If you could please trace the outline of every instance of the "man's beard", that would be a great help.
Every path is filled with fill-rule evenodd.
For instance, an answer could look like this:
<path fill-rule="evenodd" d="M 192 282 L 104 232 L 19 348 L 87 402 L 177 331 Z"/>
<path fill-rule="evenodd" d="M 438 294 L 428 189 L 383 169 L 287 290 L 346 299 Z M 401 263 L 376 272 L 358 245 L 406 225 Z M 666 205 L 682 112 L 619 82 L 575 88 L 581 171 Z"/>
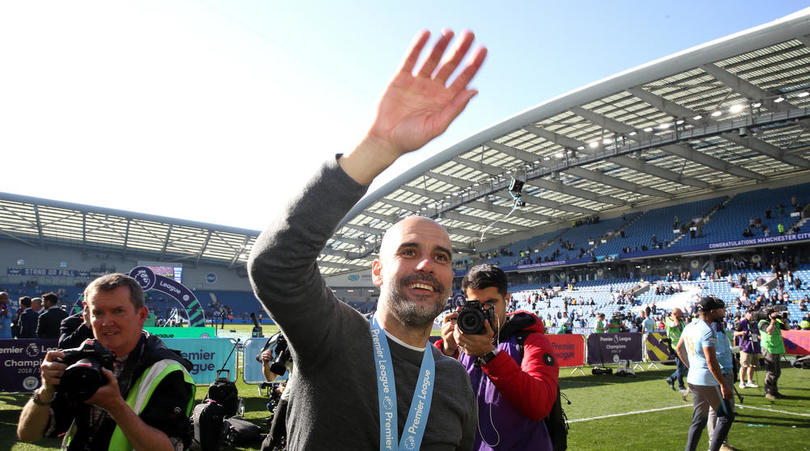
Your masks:
<path fill-rule="evenodd" d="M 442 294 L 446 293 L 445 287 L 436 279 L 429 275 L 419 274 L 415 274 L 400 280 L 398 284 L 391 284 L 391 289 L 388 298 L 388 303 L 394 316 L 402 323 L 408 327 L 419 328 L 423 328 L 432 324 L 434 320 L 444 308 L 446 303 L 446 298 Z M 424 304 L 420 302 L 410 300 L 405 293 L 405 288 L 410 284 L 417 281 L 422 281 L 429 282 L 436 288 L 440 295 L 437 301 L 432 304 Z"/>

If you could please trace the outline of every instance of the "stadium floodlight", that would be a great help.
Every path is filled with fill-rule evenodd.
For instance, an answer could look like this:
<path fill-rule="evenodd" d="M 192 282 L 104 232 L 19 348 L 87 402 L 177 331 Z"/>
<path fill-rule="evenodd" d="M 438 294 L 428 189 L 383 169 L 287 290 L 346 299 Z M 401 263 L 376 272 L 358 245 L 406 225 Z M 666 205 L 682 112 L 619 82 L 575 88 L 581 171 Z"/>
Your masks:
<path fill-rule="evenodd" d="M 653 128 L 651 127 L 647 127 L 643 129 L 644 132 L 648 132 L 648 133 L 653 131 Z"/>
<path fill-rule="evenodd" d="M 717 110 L 711 113 L 712 118 L 713 117 L 717 117 L 721 115 L 723 111 Z"/>
<path fill-rule="evenodd" d="M 579 146 L 578 145 L 577 150 L 579 150 L 581 151 L 585 149 L 585 146 Z"/>
<path fill-rule="evenodd" d="M 743 111 L 744 107 L 744 105 L 742 104 L 734 104 L 736 105 L 732 105 L 729 109 L 729 112 L 733 114 L 739 113 Z"/>
<path fill-rule="evenodd" d="M 606 138 L 602 140 L 602 143 L 606 145 L 611 144 L 613 141 L 610 139 L 608 138 Z"/>
<path fill-rule="evenodd" d="M 592 149 L 594 149 L 598 147 L 599 143 L 596 141 L 592 141 L 594 142 L 591 142 L 587 145 Z"/>
<path fill-rule="evenodd" d="M 634 136 L 638 133 L 635 131 L 631 131 L 629 134 L 629 136 Z"/>
<path fill-rule="evenodd" d="M 682 119 L 680 119 L 675 122 L 676 125 L 681 125 L 685 123 L 686 122 Z"/>
<path fill-rule="evenodd" d="M 693 117 L 693 120 L 700 120 L 704 117 L 700 114 L 698 114 Z"/>
<path fill-rule="evenodd" d="M 670 122 L 665 122 L 660 124 L 659 123 L 659 128 L 662 129 L 667 129 L 671 127 L 672 125 L 672 123 Z"/>
<path fill-rule="evenodd" d="M 801 98 L 806 97 L 809 95 L 810 95 L 810 92 L 806 91 L 804 91 L 797 94 L 797 97 Z"/>
<path fill-rule="evenodd" d="M 751 106 L 753 108 L 758 108 L 762 106 L 762 102 L 757 101 L 757 102 L 752 103 Z"/>
<path fill-rule="evenodd" d="M 780 103 L 784 101 L 785 99 L 785 97 L 780 95 L 774 99 L 774 103 Z"/>

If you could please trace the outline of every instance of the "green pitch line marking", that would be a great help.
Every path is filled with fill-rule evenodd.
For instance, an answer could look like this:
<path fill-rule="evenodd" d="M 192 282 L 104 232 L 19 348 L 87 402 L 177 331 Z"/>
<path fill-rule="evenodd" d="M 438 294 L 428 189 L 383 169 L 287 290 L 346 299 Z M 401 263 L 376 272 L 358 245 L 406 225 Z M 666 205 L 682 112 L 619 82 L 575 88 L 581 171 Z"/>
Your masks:
<path fill-rule="evenodd" d="M 569 423 L 581 422 L 622 416 L 645 413 L 655 412 L 669 410 L 686 407 L 692 407 L 692 404 L 681 404 L 681 405 L 652 409 L 613 414 L 606 415 L 587 418 L 568 420 Z"/>
<path fill-rule="evenodd" d="M 775 413 L 779 413 L 784 414 L 801 416 L 810 417 L 810 414 L 800 413 L 774 409 L 768 408 L 749 406 L 739 404 L 734 407 L 736 408 L 753 409 L 767 411 Z"/>

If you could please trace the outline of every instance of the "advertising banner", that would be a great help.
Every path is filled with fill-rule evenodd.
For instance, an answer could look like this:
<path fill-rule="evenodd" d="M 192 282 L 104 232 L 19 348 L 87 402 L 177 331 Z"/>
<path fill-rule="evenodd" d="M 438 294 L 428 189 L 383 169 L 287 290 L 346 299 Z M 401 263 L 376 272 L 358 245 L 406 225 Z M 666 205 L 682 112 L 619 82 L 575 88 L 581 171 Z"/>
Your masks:
<path fill-rule="evenodd" d="M 56 349 L 57 339 L 6 339 L 0 341 L 0 360 L 2 364 L 0 368 L 0 392 L 22 392 L 34 390 L 40 386 L 40 365 L 47 351 Z"/>
<path fill-rule="evenodd" d="M 151 334 L 156 335 L 162 339 L 169 338 L 209 338 L 216 337 L 216 327 L 144 327 L 144 329 Z"/>
<path fill-rule="evenodd" d="M 621 360 L 634 361 L 642 361 L 642 334 L 638 333 L 596 333 L 588 336 L 587 343 L 587 364 L 616 363 Z"/>
<path fill-rule="evenodd" d="M 256 356 L 262 352 L 262 349 L 270 338 L 251 338 L 245 343 L 243 377 L 244 382 L 251 384 L 259 384 L 266 381 L 261 370 L 261 363 L 256 360 Z M 288 380 L 289 372 L 275 379 L 274 382 L 282 382 Z M 269 349 L 275 349 L 275 344 L 272 344 Z"/>
<path fill-rule="evenodd" d="M 180 351 L 182 355 L 192 363 L 193 367 L 190 372 L 195 384 L 208 384 L 216 380 L 216 373 L 223 365 L 234 347 L 235 342 L 227 338 L 167 338 L 163 340 L 168 348 Z M 224 369 L 229 370 L 229 379 L 235 382 L 236 374 L 236 367 L 237 353 L 235 350 L 230 357 Z"/>
<path fill-rule="evenodd" d="M 786 354 L 797 355 L 810 355 L 810 330 L 782 330 L 782 336 L 785 344 Z"/>
<path fill-rule="evenodd" d="M 667 337 L 666 333 L 656 332 L 646 334 L 645 339 L 646 361 L 670 361 L 674 360 L 674 356 L 671 353 L 668 345 L 661 340 Z"/>
<path fill-rule="evenodd" d="M 129 275 L 135 279 L 145 292 L 151 290 L 155 290 L 170 296 L 179 302 L 185 309 L 187 313 L 187 317 L 191 326 L 200 327 L 205 326 L 205 320 L 202 307 L 199 303 L 192 291 L 179 282 L 164 276 L 155 274 L 153 270 L 145 266 L 139 266 L 132 269 Z"/>
<path fill-rule="evenodd" d="M 569 367 L 580 366 L 584 364 L 585 354 L 584 338 L 582 335 L 562 334 L 556 335 L 546 335 L 551 343 L 555 357 L 560 367 Z"/>

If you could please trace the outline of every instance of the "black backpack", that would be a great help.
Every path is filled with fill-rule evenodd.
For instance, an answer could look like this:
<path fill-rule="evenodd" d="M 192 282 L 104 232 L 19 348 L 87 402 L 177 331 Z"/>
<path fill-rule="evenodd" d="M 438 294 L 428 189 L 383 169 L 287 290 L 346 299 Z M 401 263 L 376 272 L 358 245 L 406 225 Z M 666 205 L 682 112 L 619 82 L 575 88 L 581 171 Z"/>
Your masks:
<path fill-rule="evenodd" d="M 190 449 L 193 451 L 216 451 L 222 449 L 225 437 L 223 433 L 224 410 L 222 406 L 213 400 L 205 400 L 194 407 L 191 417 L 191 421 L 193 425 L 193 441 Z"/>
<path fill-rule="evenodd" d="M 229 380 L 229 371 L 224 368 L 241 340 L 237 339 L 236 343 L 224 363 L 221 369 L 217 371 L 217 378 L 210 384 L 208 393 L 203 401 L 194 407 L 190 420 L 194 433 L 194 439 L 192 445 L 192 450 L 211 451 L 222 449 L 228 434 L 225 432 L 229 430 L 224 422 L 227 418 L 235 416 L 240 406 L 238 390 L 235 383 Z M 224 377 L 220 375 L 224 373 Z"/>
<path fill-rule="evenodd" d="M 235 382 L 229 380 L 229 370 L 222 369 L 217 371 L 217 377 L 215 381 L 210 384 L 205 400 L 212 400 L 219 404 L 223 409 L 224 417 L 228 418 L 236 415 L 239 408 L 239 395 Z M 225 373 L 224 377 L 219 376 L 221 373 Z"/>
<path fill-rule="evenodd" d="M 567 438 L 569 427 L 566 415 L 562 407 L 561 398 L 564 397 L 559 388 L 558 384 L 557 396 L 548 417 L 545 418 L 544 421 L 550 437 L 554 451 L 562 451 L 567 449 Z M 517 347 L 522 361 L 524 350 L 524 344 L 527 336 L 534 332 L 523 328 L 533 325 L 536 319 L 533 315 L 525 314 L 533 320 L 530 321 L 519 312 L 512 317 L 509 321 L 516 320 L 515 325 L 520 324 L 522 329 L 511 332 L 511 335 L 516 338 Z M 567 404 L 571 404 L 567 397 L 565 397 Z M 503 341 L 503 332 L 500 337 Z M 518 318 L 513 318 L 519 315 L 522 315 Z M 509 333 L 507 329 L 505 332 Z"/>

